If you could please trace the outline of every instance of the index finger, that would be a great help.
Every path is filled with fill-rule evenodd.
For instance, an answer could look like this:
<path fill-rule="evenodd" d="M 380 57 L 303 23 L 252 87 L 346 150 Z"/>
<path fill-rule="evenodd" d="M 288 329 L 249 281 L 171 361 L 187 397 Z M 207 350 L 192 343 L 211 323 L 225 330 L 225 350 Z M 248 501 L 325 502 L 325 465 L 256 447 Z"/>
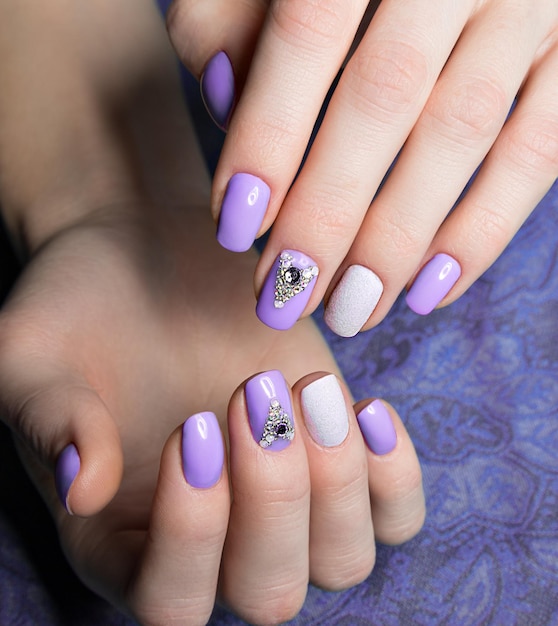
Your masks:
<path fill-rule="evenodd" d="M 274 0 L 270 6 L 253 59 L 244 89 L 231 123 L 215 176 L 212 200 L 212 212 L 215 217 L 238 211 L 239 198 L 234 194 L 224 194 L 230 179 L 238 181 L 238 177 L 249 176 L 257 178 L 272 191 L 270 201 L 251 214 L 244 227 L 249 233 L 250 245 L 257 234 L 263 232 L 272 222 L 298 170 L 324 100 L 349 50 L 368 3 L 364 0 L 347 3 L 343 0 Z M 238 232 L 229 235 L 227 219 L 219 228 L 219 240 L 223 246 L 234 250 Z"/>

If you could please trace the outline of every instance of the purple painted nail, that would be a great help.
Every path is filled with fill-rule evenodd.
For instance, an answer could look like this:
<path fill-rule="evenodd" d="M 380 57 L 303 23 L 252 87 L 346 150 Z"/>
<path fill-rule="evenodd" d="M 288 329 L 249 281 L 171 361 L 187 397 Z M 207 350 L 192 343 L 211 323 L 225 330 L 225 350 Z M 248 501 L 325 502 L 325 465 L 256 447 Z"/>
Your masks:
<path fill-rule="evenodd" d="M 278 256 L 265 281 L 256 308 L 256 314 L 263 323 L 277 330 L 285 330 L 291 328 L 296 322 L 305 308 L 311 295 L 319 269 L 312 259 L 299 251 L 285 250 Z"/>
<path fill-rule="evenodd" d="M 202 412 L 191 416 L 185 421 L 182 431 L 182 459 L 184 475 L 188 483 L 195 488 L 208 488 L 216 484 L 222 473 L 224 461 L 224 448 L 222 436 L 216 416 L 211 412 Z"/>
<path fill-rule="evenodd" d="M 388 411 L 384 404 L 379 400 L 375 400 L 358 413 L 357 418 L 361 431 L 366 442 L 371 451 L 377 455 L 383 455 L 389 453 L 395 448 L 397 441 L 396 431 Z"/>
<path fill-rule="evenodd" d="M 75 445 L 71 443 L 64 448 L 58 457 L 55 470 L 55 485 L 60 500 L 68 512 L 72 513 L 68 505 L 68 495 L 71 486 L 80 469 L 80 457 Z"/>
<path fill-rule="evenodd" d="M 461 268 L 458 262 L 452 257 L 443 252 L 434 256 L 423 268 L 418 275 L 407 294 L 406 301 L 409 307 L 416 313 L 423 315 L 429 314 L 449 292 L 461 275 Z"/>
<path fill-rule="evenodd" d="M 281 373 L 276 370 L 272 370 L 258 375 L 250 379 L 245 385 L 245 394 L 248 416 L 253 436 L 256 442 L 264 449 L 276 451 L 282 450 L 289 445 L 294 436 L 294 422 L 292 416 L 292 409 L 289 392 L 285 381 Z"/>
<path fill-rule="evenodd" d="M 243 252 L 249 249 L 252 245 L 261 226 L 270 198 L 270 187 L 259 178 L 250 174 L 242 173 L 237 173 L 230 180 L 223 200 L 217 232 L 217 240 L 225 248 L 234 252 Z"/>
<path fill-rule="evenodd" d="M 227 129 L 235 98 L 235 86 L 234 75 L 232 65 L 228 57 L 225 52 L 221 51 L 211 58 L 207 64 L 201 77 L 200 86 L 202 98 L 208 112 L 217 126 L 226 131 Z"/>

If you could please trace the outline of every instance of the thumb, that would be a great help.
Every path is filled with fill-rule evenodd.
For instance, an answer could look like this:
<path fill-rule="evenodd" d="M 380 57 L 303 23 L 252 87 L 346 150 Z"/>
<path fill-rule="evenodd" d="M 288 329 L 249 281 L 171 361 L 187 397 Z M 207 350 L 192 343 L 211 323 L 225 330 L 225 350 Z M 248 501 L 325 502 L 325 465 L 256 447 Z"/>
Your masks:
<path fill-rule="evenodd" d="M 166 14 L 167 27 L 171 41 L 180 59 L 192 74 L 201 81 L 202 95 L 207 108 L 217 125 L 226 130 L 233 107 L 244 84 L 259 33 L 267 11 L 269 0 L 173 0 Z"/>
<path fill-rule="evenodd" d="M 43 355 L 39 358 L 25 354 L 20 345 L 15 350 L 4 342 L 0 331 L 0 409 L 2 418 L 14 433 L 25 465 L 51 509 L 57 506 L 53 495 L 55 486 L 61 502 L 71 514 L 87 517 L 99 512 L 114 496 L 121 482 L 123 463 L 122 452 L 118 430 L 106 406 L 96 391 L 71 370 L 53 362 Z"/>

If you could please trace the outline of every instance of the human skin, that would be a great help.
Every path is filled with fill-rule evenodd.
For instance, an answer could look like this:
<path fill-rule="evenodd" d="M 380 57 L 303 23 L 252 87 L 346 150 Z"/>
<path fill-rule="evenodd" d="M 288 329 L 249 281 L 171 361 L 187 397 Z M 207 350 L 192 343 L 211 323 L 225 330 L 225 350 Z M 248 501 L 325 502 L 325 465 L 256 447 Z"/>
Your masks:
<path fill-rule="evenodd" d="M 410 440 L 394 410 L 385 404 L 396 433 L 395 447 L 382 456 L 374 454 L 361 435 L 349 394 L 323 339 L 308 319 L 285 334 L 271 331 L 256 320 L 251 280 L 257 258 L 254 252 L 234 257 L 216 244 L 208 208 L 210 185 L 182 99 L 175 65 L 156 8 L 149 2 L 89 2 L 85 8 L 63 0 L 39 5 L 33 2 L 0 5 L 0 205 L 24 269 L 0 314 L 0 414 L 14 433 L 22 459 L 53 515 L 64 551 L 77 574 L 87 585 L 144 624 L 205 624 L 218 596 L 249 622 L 278 623 L 295 615 L 304 600 L 309 579 L 329 589 L 342 589 L 363 579 L 374 565 L 374 539 L 396 544 L 417 533 L 425 517 L 419 464 Z M 271 370 L 283 372 L 291 399 L 295 434 L 289 446 L 278 452 L 262 448 L 251 429 L 244 381 Z M 342 443 L 327 451 L 313 440 L 305 425 L 302 391 L 333 371 L 344 399 L 348 433 Z M 186 418 L 213 411 L 228 444 L 220 478 L 214 465 L 202 474 L 191 472 Z M 70 444 L 75 447 L 67 472 L 56 493 L 54 474 Z M 280 544 L 264 552 L 270 534 L 285 537 Z"/>
<path fill-rule="evenodd" d="M 218 222 L 224 213 L 228 224 L 237 209 L 223 200 L 231 176 L 241 173 L 259 177 L 272 191 L 262 223 L 249 225 L 250 234 L 257 226 L 259 236 L 274 225 L 254 277 L 258 294 L 273 263 L 283 249 L 296 249 L 315 260 L 321 273 L 303 314 L 310 314 L 325 296 L 325 320 L 336 333 L 349 336 L 380 323 L 399 294 L 437 254 L 450 255 L 459 271 L 455 282 L 447 281 L 433 306 L 442 306 L 455 300 L 493 263 L 558 176 L 558 4 L 553 0 L 499 0 L 433 1 L 383 0 L 376 11 L 375 3 L 307 0 L 282 1 L 174 0 L 167 18 L 172 43 L 189 69 L 199 78 L 215 53 L 227 53 L 237 85 L 225 143 L 213 184 L 212 213 Z M 298 171 L 325 97 L 342 67 L 343 71 L 303 167 Z M 431 288 L 426 285 L 407 302 L 417 312 L 430 310 Z M 449 213 L 478 167 L 479 173 L 455 210 Z M 380 282 L 379 298 L 358 296 Z M 349 270 L 352 282 L 342 281 Z M 397 156 L 388 178 L 381 184 Z"/>

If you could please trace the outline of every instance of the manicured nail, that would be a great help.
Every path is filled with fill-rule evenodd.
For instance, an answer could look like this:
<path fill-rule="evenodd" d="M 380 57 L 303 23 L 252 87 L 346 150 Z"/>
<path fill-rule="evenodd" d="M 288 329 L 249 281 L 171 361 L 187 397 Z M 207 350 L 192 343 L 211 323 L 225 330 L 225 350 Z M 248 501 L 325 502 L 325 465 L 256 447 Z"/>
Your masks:
<path fill-rule="evenodd" d="M 292 250 L 285 250 L 278 257 L 272 267 L 264 283 L 256 309 L 256 314 L 262 322 L 272 328 L 279 330 L 285 330 L 291 328 L 299 318 L 307 304 L 315 284 L 319 269 L 313 260 L 301 252 Z"/>
<path fill-rule="evenodd" d="M 371 451 L 377 455 L 383 455 L 389 453 L 395 448 L 397 441 L 396 431 L 388 411 L 384 404 L 379 400 L 375 400 L 358 413 L 357 418 L 361 431 L 366 442 Z"/>
<path fill-rule="evenodd" d="M 70 488 L 80 469 L 80 457 L 75 444 L 69 444 L 61 452 L 57 460 L 55 471 L 55 485 L 60 500 L 68 512 L 68 513 L 73 514 L 68 504 L 68 496 Z"/>
<path fill-rule="evenodd" d="M 223 440 L 216 416 L 211 412 L 202 412 L 191 416 L 185 421 L 182 431 L 182 459 L 184 475 L 188 483 L 195 488 L 208 488 L 214 486 L 221 476 L 224 462 L 224 449 Z"/>
<path fill-rule="evenodd" d="M 245 396 L 249 421 L 254 439 L 261 447 L 268 450 L 279 451 L 287 447 L 294 437 L 294 423 L 289 392 L 285 380 L 279 371 L 273 370 L 258 375 L 250 379 L 245 385 Z"/>
<path fill-rule="evenodd" d="M 234 75 L 232 65 L 228 57 L 225 52 L 221 51 L 211 58 L 205 68 L 200 81 L 200 87 L 202 98 L 208 112 L 217 126 L 226 131 L 228 126 L 235 98 L 235 86 Z"/>
<path fill-rule="evenodd" d="M 344 273 L 331 295 L 326 308 L 324 318 L 328 326 L 337 334 L 343 337 L 351 337 L 356 335 L 361 329 L 375 309 L 383 293 L 383 284 L 379 277 L 371 270 L 361 265 L 352 265 Z"/>
<path fill-rule="evenodd" d="M 261 226 L 270 198 L 270 187 L 258 177 L 244 173 L 237 173 L 230 180 L 223 200 L 217 232 L 217 240 L 225 248 L 234 252 L 244 252 L 251 247 Z"/>
<path fill-rule="evenodd" d="M 349 420 L 344 396 L 336 376 L 331 374 L 317 380 L 303 388 L 301 395 L 301 405 L 307 428 L 315 442 L 326 447 L 332 447 L 340 445 L 346 438 L 349 428 Z"/>
<path fill-rule="evenodd" d="M 416 313 L 423 315 L 429 315 L 449 292 L 461 275 L 461 268 L 458 262 L 452 257 L 444 253 L 440 253 L 433 257 L 423 268 L 418 275 L 407 294 L 406 301 L 409 307 Z"/>

